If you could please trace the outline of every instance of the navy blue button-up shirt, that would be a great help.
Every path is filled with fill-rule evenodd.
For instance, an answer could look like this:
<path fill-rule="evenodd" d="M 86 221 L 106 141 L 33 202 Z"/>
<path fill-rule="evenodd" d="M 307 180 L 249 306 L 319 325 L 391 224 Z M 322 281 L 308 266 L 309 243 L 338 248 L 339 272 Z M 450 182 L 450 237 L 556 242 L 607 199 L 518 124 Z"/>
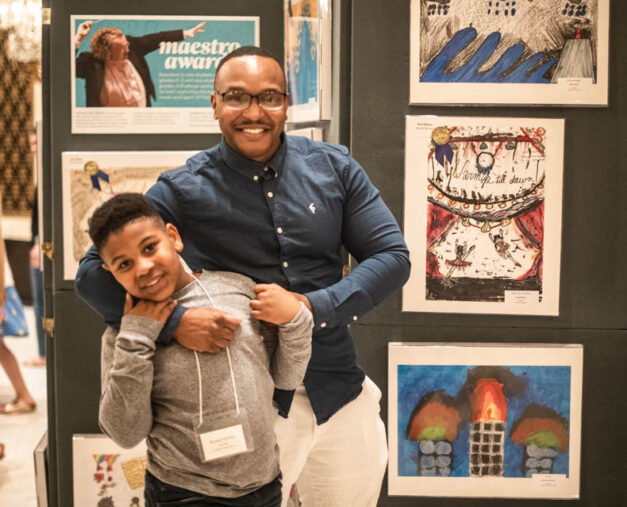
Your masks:
<path fill-rule="evenodd" d="M 408 251 L 396 221 L 361 167 L 349 154 L 345 147 L 310 141 L 301 137 L 283 136 L 282 145 L 267 164 L 255 162 L 233 151 L 225 141 L 190 158 L 183 167 L 164 173 L 146 195 L 156 207 L 164 219 L 178 227 L 184 243 L 183 257 L 192 270 L 206 269 L 234 271 L 248 276 L 260 283 L 276 283 L 291 291 L 305 294 L 311 303 L 315 321 L 311 359 L 304 382 L 317 422 L 321 424 L 360 393 L 364 375 L 358 364 L 348 324 L 379 303 L 408 279 L 410 266 Z M 112 325 L 118 324 L 122 313 L 123 292 L 110 275 L 100 267 L 101 261 L 93 248 L 81 262 L 76 280 L 77 292 Z M 360 263 L 347 277 L 342 277 L 342 245 Z M 283 416 L 288 413 L 293 393 L 276 391 L 275 399 Z M 169 341 L 184 309 L 177 307 L 160 340 Z"/>

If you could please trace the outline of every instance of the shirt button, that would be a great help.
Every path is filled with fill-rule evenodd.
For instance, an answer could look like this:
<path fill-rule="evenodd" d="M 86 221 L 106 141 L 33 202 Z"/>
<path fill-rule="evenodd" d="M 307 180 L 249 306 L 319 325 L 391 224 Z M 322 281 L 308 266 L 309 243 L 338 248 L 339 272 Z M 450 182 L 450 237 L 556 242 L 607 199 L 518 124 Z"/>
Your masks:
<path fill-rule="evenodd" d="M 278 173 L 275 173 L 274 178 L 277 178 L 278 177 Z"/>
<path fill-rule="evenodd" d="M 283 230 L 280 226 L 279 228 L 278 226 L 277 231 L 279 234 L 282 234 Z"/>
<path fill-rule="evenodd" d="M 352 317 L 353 321 L 356 321 L 358 319 L 357 315 L 355 315 Z"/>
<path fill-rule="evenodd" d="M 327 323 L 326 322 L 322 322 L 320 325 L 321 328 L 325 328 L 327 325 Z"/>
<path fill-rule="evenodd" d="M 266 172 L 269 170 L 268 167 L 264 167 L 263 171 Z"/>
<path fill-rule="evenodd" d="M 288 266 L 288 262 L 286 261 L 283 262 L 283 267 L 287 268 Z"/>
<path fill-rule="evenodd" d="M 259 176 L 258 175 L 254 175 L 253 178 L 256 182 L 257 181 L 259 180 Z"/>
<path fill-rule="evenodd" d="M 273 197 L 273 192 L 268 192 L 267 195 L 270 199 L 271 198 Z"/>

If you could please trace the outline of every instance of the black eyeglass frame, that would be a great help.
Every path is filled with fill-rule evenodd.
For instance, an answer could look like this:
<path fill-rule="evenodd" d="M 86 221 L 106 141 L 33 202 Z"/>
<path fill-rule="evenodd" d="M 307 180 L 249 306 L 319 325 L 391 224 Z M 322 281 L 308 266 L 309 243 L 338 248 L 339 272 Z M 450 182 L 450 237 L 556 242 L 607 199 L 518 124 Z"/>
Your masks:
<path fill-rule="evenodd" d="M 220 92 L 214 89 L 214 93 L 219 96 L 224 100 L 224 96 L 230 93 L 242 96 L 248 96 L 249 98 L 248 105 L 240 110 L 246 110 L 250 105 L 253 99 L 256 99 L 259 107 L 263 109 L 266 109 L 261 103 L 259 99 L 260 95 L 269 94 L 281 95 L 283 98 L 283 102 L 279 108 L 273 109 L 268 109 L 266 110 L 275 111 L 281 109 L 285 102 L 286 97 L 288 96 L 288 92 L 281 92 L 274 90 L 267 90 L 255 95 L 249 93 L 243 92 L 236 90 L 230 90 L 226 92 Z"/>

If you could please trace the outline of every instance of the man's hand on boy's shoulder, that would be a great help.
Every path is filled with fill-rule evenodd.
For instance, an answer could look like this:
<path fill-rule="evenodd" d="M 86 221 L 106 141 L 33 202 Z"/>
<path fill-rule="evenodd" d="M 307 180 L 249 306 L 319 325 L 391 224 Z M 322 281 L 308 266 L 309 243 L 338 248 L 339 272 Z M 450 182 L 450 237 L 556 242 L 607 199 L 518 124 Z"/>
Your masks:
<path fill-rule="evenodd" d="M 257 284 L 255 287 L 256 298 L 250 302 L 251 312 L 253 318 L 277 325 L 286 324 L 290 322 L 298 313 L 300 309 L 300 301 L 296 294 L 290 292 L 276 284 Z"/>
<path fill-rule="evenodd" d="M 215 308 L 196 307 L 187 309 L 181 318 L 174 332 L 174 337 L 180 345 L 186 348 L 203 352 L 216 353 L 228 346 L 233 338 L 242 319 L 234 316 L 227 312 Z"/>
<path fill-rule="evenodd" d="M 176 306 L 176 302 L 171 299 L 157 302 L 153 301 L 140 299 L 136 304 L 133 303 L 133 299 L 131 295 L 127 293 L 126 296 L 124 308 L 124 316 L 140 316 L 165 324 L 165 323 Z"/>

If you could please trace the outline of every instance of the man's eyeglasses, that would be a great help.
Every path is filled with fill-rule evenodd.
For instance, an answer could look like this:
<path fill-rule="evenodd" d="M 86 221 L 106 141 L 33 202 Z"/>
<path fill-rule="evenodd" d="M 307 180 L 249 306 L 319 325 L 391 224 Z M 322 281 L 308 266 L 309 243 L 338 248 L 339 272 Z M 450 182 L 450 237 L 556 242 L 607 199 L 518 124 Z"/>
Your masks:
<path fill-rule="evenodd" d="M 256 97 L 259 107 L 269 111 L 278 110 L 283 107 L 287 93 L 275 91 L 265 91 L 257 95 L 253 95 L 238 91 L 228 91 L 223 93 L 215 91 L 215 93 L 221 97 L 226 107 L 235 110 L 244 110 L 249 107 L 252 99 Z"/>

